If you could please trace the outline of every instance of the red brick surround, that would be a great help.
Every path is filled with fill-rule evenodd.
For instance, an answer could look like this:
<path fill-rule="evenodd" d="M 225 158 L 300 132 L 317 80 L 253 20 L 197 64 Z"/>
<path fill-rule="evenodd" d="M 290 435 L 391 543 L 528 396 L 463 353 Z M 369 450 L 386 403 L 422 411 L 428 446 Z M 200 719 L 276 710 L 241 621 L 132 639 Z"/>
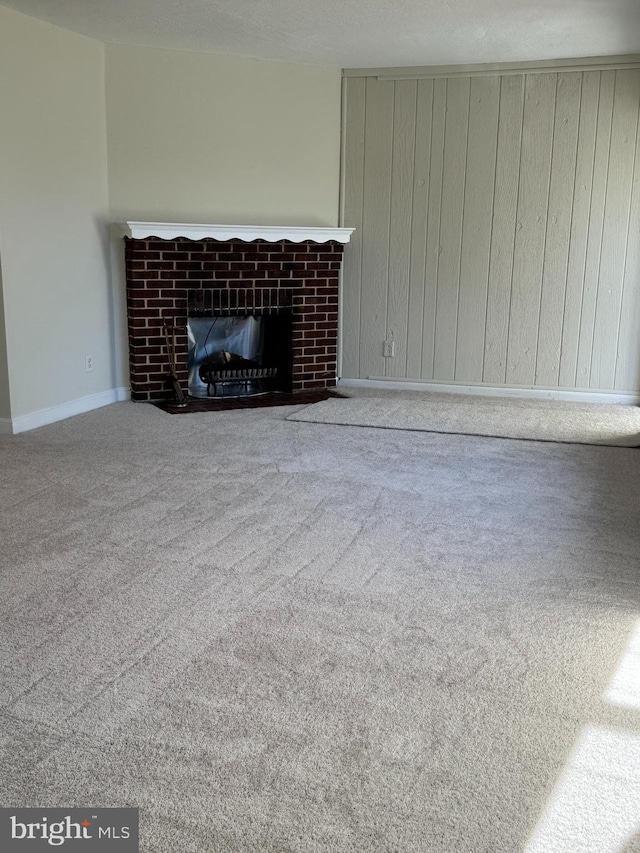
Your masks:
<path fill-rule="evenodd" d="M 343 245 L 335 241 L 325 243 L 280 241 L 272 244 L 263 240 L 222 242 L 212 239 L 197 241 L 180 238 L 170 240 L 148 239 L 125 239 L 128 321 L 132 399 L 140 401 L 165 399 L 173 395 L 166 383 L 169 366 L 163 326 L 166 321 L 178 326 L 176 353 L 179 362 L 178 379 L 186 391 L 188 377 L 186 323 L 189 304 L 210 302 L 193 291 L 234 291 L 242 292 L 242 304 L 264 306 L 278 300 L 278 293 L 286 290 L 292 304 L 293 366 L 293 391 L 333 387 L 337 378 L 338 284 Z"/>

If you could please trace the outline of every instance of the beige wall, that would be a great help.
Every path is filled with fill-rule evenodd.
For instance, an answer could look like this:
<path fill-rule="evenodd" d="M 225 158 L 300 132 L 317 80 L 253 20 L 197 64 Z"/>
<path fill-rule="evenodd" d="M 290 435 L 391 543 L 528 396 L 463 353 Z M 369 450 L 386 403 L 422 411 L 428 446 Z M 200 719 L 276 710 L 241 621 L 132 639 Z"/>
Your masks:
<path fill-rule="evenodd" d="M 110 194 L 113 219 L 238 223 L 337 225 L 338 214 L 340 134 L 340 70 L 261 61 L 235 57 L 131 47 L 107 46 L 107 106 Z"/>
<path fill-rule="evenodd" d="M 112 389 L 113 380 L 107 250 L 108 199 L 104 83 L 104 47 L 96 42 L 0 7 L 0 77 L 5 83 L 0 89 L 0 246 L 12 414 L 14 418 Z M 85 354 L 93 355 L 94 372 L 85 373 Z"/>
<path fill-rule="evenodd" d="M 640 97 L 640 70 L 594 71 L 426 79 L 379 80 L 374 76 L 345 79 L 346 115 L 343 225 L 357 227 L 355 238 L 345 251 L 343 376 L 354 378 L 383 377 L 452 383 L 638 392 L 640 383 L 640 136 L 637 132 Z M 383 359 L 383 340 L 395 341 L 396 357 Z"/>
<path fill-rule="evenodd" d="M 9 422 L 11 414 L 11 406 L 8 367 L 8 359 L 6 345 L 6 330 L 5 326 L 1 262 L 2 260 L 0 256 L 0 432 L 6 431 L 2 429 L 3 424 Z"/>

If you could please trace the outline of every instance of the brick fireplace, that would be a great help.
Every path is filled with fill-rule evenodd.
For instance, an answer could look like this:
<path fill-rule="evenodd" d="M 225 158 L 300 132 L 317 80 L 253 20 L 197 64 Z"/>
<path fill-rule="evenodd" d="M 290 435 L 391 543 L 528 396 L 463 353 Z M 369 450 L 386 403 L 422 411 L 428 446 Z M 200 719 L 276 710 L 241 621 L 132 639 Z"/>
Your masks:
<path fill-rule="evenodd" d="M 337 380 L 338 290 L 343 249 L 353 229 L 323 228 L 183 225 L 166 223 L 125 223 L 124 231 L 131 388 L 133 401 L 165 400 L 174 395 L 167 381 L 169 362 L 164 329 L 166 323 L 176 328 L 177 376 L 184 391 L 187 387 L 188 375 L 187 319 L 191 314 L 214 315 L 227 307 L 231 313 L 268 313 L 286 306 L 291 316 L 291 388 L 294 392 L 333 387 Z"/>

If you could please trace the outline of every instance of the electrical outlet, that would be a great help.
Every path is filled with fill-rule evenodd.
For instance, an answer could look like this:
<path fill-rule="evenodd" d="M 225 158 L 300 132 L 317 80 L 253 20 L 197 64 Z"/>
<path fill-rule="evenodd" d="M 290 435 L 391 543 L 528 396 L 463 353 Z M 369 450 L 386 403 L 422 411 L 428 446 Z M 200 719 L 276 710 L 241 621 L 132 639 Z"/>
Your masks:
<path fill-rule="evenodd" d="M 383 342 L 383 357 L 388 358 L 395 357 L 395 342 L 387 340 Z"/>
<path fill-rule="evenodd" d="M 92 372 L 93 370 L 93 359 L 92 355 L 88 354 L 85 357 L 85 368 L 86 372 Z"/>

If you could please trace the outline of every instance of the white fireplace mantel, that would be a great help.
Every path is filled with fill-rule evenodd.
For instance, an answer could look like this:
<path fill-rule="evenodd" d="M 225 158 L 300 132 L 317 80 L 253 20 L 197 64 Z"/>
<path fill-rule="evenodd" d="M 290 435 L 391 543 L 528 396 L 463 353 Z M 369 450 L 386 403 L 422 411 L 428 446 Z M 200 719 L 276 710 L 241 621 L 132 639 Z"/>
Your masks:
<path fill-rule="evenodd" d="M 272 242 L 286 240 L 298 243 L 309 241 L 320 243 L 334 241 L 346 244 L 355 229 L 351 228 L 297 226 L 233 225 L 127 221 L 119 226 L 123 237 L 134 239 L 158 238 L 163 239 L 174 239 L 180 237 L 192 240 L 214 239 L 219 241 L 240 240 L 248 242 L 260 239 Z"/>

